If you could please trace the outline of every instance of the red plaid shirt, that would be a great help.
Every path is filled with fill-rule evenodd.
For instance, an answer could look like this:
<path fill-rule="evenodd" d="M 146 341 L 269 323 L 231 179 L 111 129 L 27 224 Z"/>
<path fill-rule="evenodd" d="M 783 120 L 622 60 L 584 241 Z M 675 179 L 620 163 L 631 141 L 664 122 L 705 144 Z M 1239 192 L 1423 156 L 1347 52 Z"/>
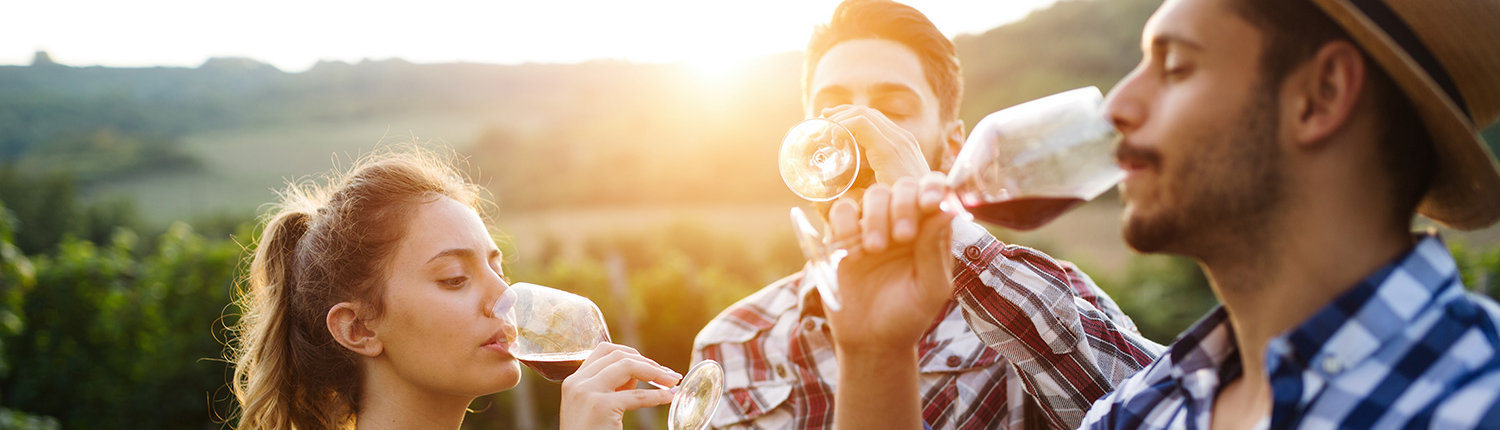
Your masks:
<path fill-rule="evenodd" d="M 1152 361 L 1164 348 L 1140 336 L 1132 322 L 1090 279 L 1070 263 L 1058 261 L 1030 248 L 1002 244 L 976 223 L 954 221 L 955 283 L 965 307 L 983 310 L 970 315 L 956 302 L 950 302 L 919 343 L 924 420 L 935 429 L 1020 428 L 1033 427 L 1076 428 L 1092 402 L 1112 390 L 1113 386 Z M 800 273 L 778 281 L 724 310 L 697 335 L 692 360 L 715 359 L 724 365 L 726 393 L 712 420 L 713 428 L 832 428 L 837 365 L 826 321 L 812 286 L 801 281 Z M 1027 424 L 1027 404 L 1041 405 L 1033 416 L 1046 422 Z M 972 295 L 974 287 L 995 290 L 981 301 Z"/>

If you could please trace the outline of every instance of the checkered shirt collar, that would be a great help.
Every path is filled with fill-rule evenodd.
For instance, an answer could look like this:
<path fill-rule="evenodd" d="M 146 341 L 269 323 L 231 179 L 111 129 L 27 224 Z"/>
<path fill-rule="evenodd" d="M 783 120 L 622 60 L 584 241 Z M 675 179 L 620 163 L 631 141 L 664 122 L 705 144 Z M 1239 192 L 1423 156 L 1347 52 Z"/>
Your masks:
<path fill-rule="evenodd" d="M 1317 369 L 1332 373 L 1357 366 L 1370 357 L 1381 347 L 1393 343 L 1409 343 L 1405 333 L 1418 317 L 1437 307 L 1443 307 L 1463 297 L 1464 290 L 1457 281 L 1457 265 L 1441 240 L 1434 234 L 1420 234 L 1418 244 L 1405 255 L 1376 271 L 1292 330 L 1271 340 L 1267 347 L 1267 369 L 1272 369 L 1280 365 L 1295 365 L 1303 369 Z"/>
<path fill-rule="evenodd" d="M 1329 367 L 1326 363 L 1335 363 L 1341 368 L 1357 366 L 1382 346 L 1392 341 L 1400 341 L 1404 331 L 1424 311 L 1462 297 L 1463 291 L 1455 281 L 1458 273 L 1456 264 L 1440 239 L 1434 234 L 1421 234 L 1417 244 L 1410 252 L 1376 271 L 1289 332 L 1271 339 L 1267 349 L 1267 370 L 1292 363 L 1308 370 Z M 1242 370 L 1238 350 L 1226 310 L 1220 305 L 1185 332 L 1171 348 L 1172 378 L 1186 385 L 1190 376 L 1214 372 L 1218 383 L 1236 379 Z"/>

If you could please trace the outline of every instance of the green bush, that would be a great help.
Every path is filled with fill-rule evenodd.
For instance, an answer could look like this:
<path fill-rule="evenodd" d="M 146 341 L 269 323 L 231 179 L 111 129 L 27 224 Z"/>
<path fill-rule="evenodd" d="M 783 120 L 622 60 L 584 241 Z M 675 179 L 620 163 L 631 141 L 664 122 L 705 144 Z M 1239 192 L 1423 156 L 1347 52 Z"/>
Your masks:
<path fill-rule="evenodd" d="M 0 381 L 4 404 L 13 409 L 61 418 L 64 429 L 108 428 L 125 422 L 136 428 L 201 428 L 214 425 L 215 411 L 227 411 L 223 391 L 229 364 L 222 362 L 224 330 L 220 318 L 229 302 L 242 249 L 229 240 L 212 241 L 194 234 L 186 224 L 176 224 L 160 239 L 157 249 L 139 260 L 133 254 L 139 241 L 132 231 L 120 229 L 106 247 L 75 239 L 65 239 L 55 255 L 36 258 L 36 285 L 20 298 L 25 330 L 4 336 L 6 361 L 16 370 Z"/>

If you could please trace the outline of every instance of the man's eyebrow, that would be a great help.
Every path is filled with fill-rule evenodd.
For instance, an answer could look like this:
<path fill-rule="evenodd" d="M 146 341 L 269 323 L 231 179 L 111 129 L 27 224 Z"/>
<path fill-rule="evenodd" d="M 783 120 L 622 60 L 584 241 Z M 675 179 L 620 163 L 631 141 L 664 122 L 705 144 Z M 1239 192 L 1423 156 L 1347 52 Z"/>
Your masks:
<path fill-rule="evenodd" d="M 839 85 L 830 85 L 818 89 L 816 93 L 813 94 L 811 99 L 815 100 L 821 97 L 848 96 L 852 92 L 848 89 Z"/>
<path fill-rule="evenodd" d="M 907 85 L 896 83 L 880 83 L 872 86 L 872 93 L 882 95 L 894 93 L 904 93 L 914 95 L 919 95 L 920 93 L 915 89 Z"/>
<path fill-rule="evenodd" d="M 1160 49 L 1169 46 L 1179 46 L 1200 51 L 1204 49 L 1203 45 L 1188 38 L 1171 32 L 1164 32 L 1152 36 L 1150 40 L 1150 48 L 1155 49 Z"/>

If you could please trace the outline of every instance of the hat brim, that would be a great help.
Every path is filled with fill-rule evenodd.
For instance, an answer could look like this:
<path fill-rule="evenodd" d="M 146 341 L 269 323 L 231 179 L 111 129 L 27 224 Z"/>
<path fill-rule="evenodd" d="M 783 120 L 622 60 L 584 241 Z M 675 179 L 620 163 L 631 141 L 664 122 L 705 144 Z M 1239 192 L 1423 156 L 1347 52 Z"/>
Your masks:
<path fill-rule="evenodd" d="M 1487 227 L 1500 219 L 1500 166 L 1480 135 L 1477 127 L 1405 51 L 1378 26 L 1346 0 L 1312 0 L 1346 30 L 1350 35 L 1392 78 L 1415 106 L 1435 146 L 1439 164 L 1431 185 L 1418 207 L 1418 213 L 1450 227 L 1463 230 L 1473 230 Z"/>

